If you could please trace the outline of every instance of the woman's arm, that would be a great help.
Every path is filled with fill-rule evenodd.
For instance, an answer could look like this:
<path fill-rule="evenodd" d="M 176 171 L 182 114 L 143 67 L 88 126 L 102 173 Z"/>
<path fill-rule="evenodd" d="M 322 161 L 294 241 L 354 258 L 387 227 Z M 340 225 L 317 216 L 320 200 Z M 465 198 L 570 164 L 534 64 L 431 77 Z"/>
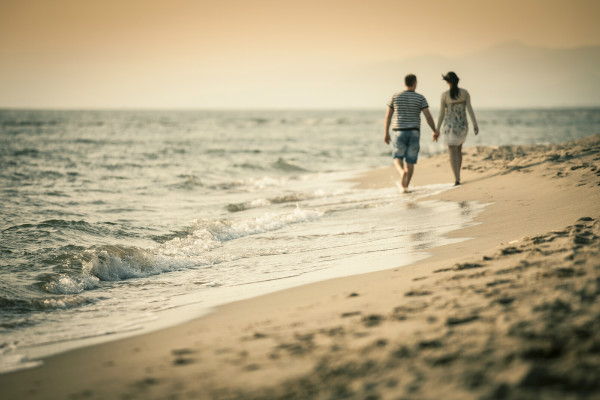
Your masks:
<path fill-rule="evenodd" d="M 443 93 L 441 97 L 439 116 L 438 117 L 437 129 L 434 130 L 433 139 L 433 141 L 437 142 L 439 138 L 441 128 L 445 114 L 446 108 L 445 93 Z"/>
<path fill-rule="evenodd" d="M 466 90 L 466 106 L 474 127 L 474 131 L 475 135 L 477 135 L 479 131 L 478 126 L 473 109 L 471 103 L 470 99 L 470 95 Z"/>
<path fill-rule="evenodd" d="M 441 129 L 441 128 L 445 114 L 446 108 L 445 93 L 443 93 L 441 97 L 440 108 L 438 119 L 437 127 L 437 131 L 438 133 Z"/>

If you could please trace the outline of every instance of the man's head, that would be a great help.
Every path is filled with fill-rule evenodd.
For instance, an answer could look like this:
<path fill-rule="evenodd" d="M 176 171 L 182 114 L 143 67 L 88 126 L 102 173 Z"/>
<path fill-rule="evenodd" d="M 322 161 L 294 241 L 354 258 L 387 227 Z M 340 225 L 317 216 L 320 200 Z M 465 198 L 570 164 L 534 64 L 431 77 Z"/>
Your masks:
<path fill-rule="evenodd" d="M 412 89 L 413 91 L 416 87 L 417 83 L 417 77 L 413 74 L 409 74 L 405 76 L 405 85 L 407 89 Z"/>

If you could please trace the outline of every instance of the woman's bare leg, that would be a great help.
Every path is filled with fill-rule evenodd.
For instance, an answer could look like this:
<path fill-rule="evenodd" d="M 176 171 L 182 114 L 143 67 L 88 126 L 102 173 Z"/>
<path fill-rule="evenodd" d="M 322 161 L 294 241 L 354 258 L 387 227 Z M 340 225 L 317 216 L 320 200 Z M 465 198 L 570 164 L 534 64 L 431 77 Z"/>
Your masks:
<path fill-rule="evenodd" d="M 458 179 L 455 181 L 458 182 L 460 185 L 461 181 L 461 177 L 460 179 L 462 164 L 463 157 L 462 150 L 462 144 L 458 146 L 457 147 L 457 154 L 458 162 L 457 169 Z"/>
<path fill-rule="evenodd" d="M 459 154 L 459 147 L 461 146 L 454 146 L 448 145 L 449 151 L 449 155 L 451 168 L 453 173 L 455 177 L 455 184 L 460 184 L 460 179 Z"/>

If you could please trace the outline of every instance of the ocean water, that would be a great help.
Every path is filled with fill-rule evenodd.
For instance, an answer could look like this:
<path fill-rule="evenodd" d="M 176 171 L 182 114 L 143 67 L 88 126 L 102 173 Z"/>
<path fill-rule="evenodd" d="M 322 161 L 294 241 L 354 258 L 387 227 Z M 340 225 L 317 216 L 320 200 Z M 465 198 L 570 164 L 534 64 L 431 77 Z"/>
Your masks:
<path fill-rule="evenodd" d="M 466 239 L 447 239 L 446 233 L 473 224 L 475 216 L 486 206 L 475 202 L 452 203 L 417 199 L 452 188 L 451 183 L 417 188 L 407 196 L 395 189 L 358 190 L 347 180 L 359 172 L 391 163 L 389 148 L 382 143 L 384 110 L 314 111 L 96 111 L 0 110 L 0 372 L 35 366 L 37 356 L 157 328 L 202 315 L 216 305 L 319 280 L 403 266 L 427 256 L 427 248 Z M 563 110 L 483 110 L 477 112 L 481 134 L 469 137 L 466 145 L 488 145 L 558 143 L 599 133 L 600 109 Z M 444 145 L 431 142 L 428 129 L 423 128 L 421 158 L 444 151 Z"/>

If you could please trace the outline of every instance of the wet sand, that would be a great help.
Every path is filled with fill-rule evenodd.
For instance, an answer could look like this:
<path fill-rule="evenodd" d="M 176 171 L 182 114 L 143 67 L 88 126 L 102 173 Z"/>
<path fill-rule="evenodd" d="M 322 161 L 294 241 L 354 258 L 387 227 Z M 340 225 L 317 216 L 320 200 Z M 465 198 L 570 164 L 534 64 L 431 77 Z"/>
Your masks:
<path fill-rule="evenodd" d="M 463 185 L 434 197 L 446 201 L 476 201 L 489 204 L 477 218 L 479 224 L 453 233 L 453 237 L 468 237 L 473 239 L 432 249 L 432 256 L 413 265 L 357 276 L 341 278 L 295 288 L 224 306 L 211 315 L 169 329 L 76 350 L 47 358 L 41 368 L 0 375 L 1 399 L 439 399 L 589 399 L 600 398 L 600 134 L 575 142 L 550 146 L 514 146 L 495 148 L 465 148 Z M 413 180 L 414 185 L 453 182 L 446 154 L 419 161 Z M 395 185 L 395 171 L 390 167 L 368 172 L 356 180 L 359 187 L 381 187 Z"/>

